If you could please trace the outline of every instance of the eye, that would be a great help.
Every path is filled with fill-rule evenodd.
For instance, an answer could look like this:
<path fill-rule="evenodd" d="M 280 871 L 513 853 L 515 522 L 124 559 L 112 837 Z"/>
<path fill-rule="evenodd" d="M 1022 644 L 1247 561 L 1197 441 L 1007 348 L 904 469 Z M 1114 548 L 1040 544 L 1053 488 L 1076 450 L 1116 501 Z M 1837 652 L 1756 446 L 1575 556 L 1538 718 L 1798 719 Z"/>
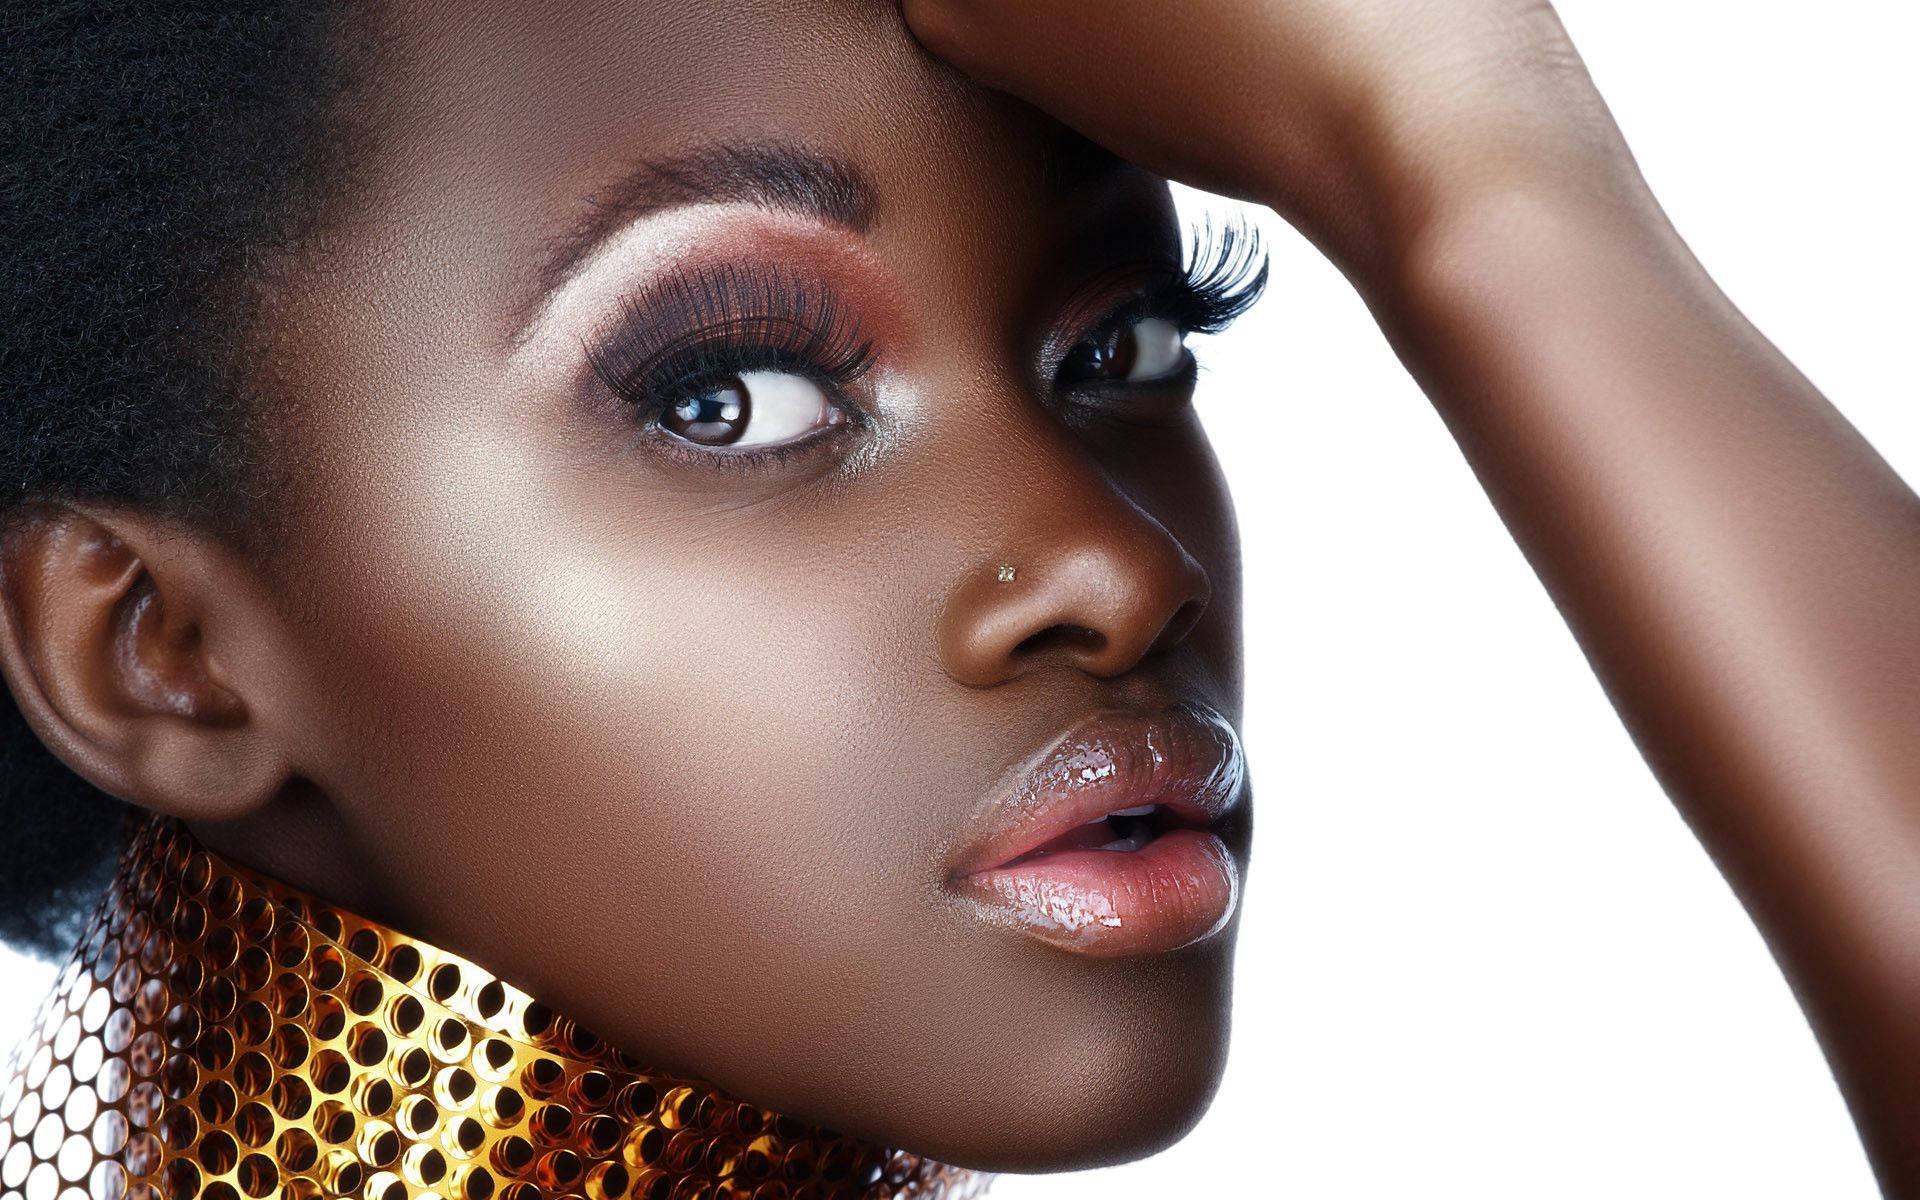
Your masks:
<path fill-rule="evenodd" d="M 702 446 L 765 445 L 795 440 L 812 430 L 845 422 L 846 415 L 820 384 L 803 374 L 778 370 L 751 370 L 704 380 L 662 405 L 657 420 L 662 429 L 682 439 Z"/>
<path fill-rule="evenodd" d="M 1140 383 L 1170 380 L 1182 372 L 1188 360 L 1184 329 L 1172 321 L 1156 316 L 1138 316 L 1109 324 L 1078 344 L 1061 363 L 1058 380 L 1064 384 L 1093 382 Z"/>

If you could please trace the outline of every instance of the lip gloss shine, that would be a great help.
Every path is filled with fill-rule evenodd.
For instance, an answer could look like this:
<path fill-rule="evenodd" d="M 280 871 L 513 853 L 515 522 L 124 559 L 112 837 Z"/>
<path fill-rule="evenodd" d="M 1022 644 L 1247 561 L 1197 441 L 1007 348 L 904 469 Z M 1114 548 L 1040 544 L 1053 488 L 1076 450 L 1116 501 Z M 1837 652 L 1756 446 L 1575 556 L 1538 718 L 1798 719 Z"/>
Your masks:
<path fill-rule="evenodd" d="M 958 859 L 949 886 L 974 904 L 979 915 L 1080 954 L 1108 957 L 1157 953 L 1196 943 L 1225 927 L 1236 909 L 1241 888 L 1240 868 L 1223 835 L 1226 820 L 1243 799 L 1248 774 L 1239 738 L 1226 718 L 1206 705 L 1183 702 L 1147 715 L 1105 709 L 1066 731 L 998 793 L 983 818 L 987 831 Z"/>

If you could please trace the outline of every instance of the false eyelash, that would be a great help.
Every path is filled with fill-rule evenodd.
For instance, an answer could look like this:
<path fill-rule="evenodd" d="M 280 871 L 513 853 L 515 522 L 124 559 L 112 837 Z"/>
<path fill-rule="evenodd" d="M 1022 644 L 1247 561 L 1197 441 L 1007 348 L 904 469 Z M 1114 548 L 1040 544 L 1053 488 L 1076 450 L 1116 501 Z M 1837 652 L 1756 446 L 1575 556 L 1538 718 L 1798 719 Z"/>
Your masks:
<path fill-rule="evenodd" d="M 1077 338 L 1098 336 L 1144 318 L 1158 318 L 1170 322 L 1188 334 L 1215 334 L 1225 329 L 1259 300 L 1269 281 L 1269 260 L 1257 228 L 1237 214 L 1218 226 L 1210 217 L 1189 228 L 1186 242 L 1177 258 L 1170 252 L 1157 252 L 1148 260 L 1122 264 L 1085 285 L 1089 292 L 1125 288 L 1133 297 L 1107 311 L 1090 325 L 1078 325 Z"/>
<path fill-rule="evenodd" d="M 753 370 L 778 369 L 801 372 L 834 385 L 843 385 L 863 373 L 873 360 L 873 348 L 833 291 L 772 266 L 725 264 L 710 268 L 673 270 L 641 294 L 622 298 L 620 317 L 609 332 L 584 350 L 593 371 L 613 394 L 630 403 L 650 408 L 695 383 Z"/>
<path fill-rule="evenodd" d="M 1210 216 L 1190 230 L 1189 244 L 1182 257 L 1186 265 L 1150 303 L 1151 314 L 1171 321 L 1190 333 L 1211 334 L 1220 332 L 1259 301 L 1268 283 L 1270 263 L 1257 228 L 1244 217 L 1237 214 L 1218 226 Z"/>

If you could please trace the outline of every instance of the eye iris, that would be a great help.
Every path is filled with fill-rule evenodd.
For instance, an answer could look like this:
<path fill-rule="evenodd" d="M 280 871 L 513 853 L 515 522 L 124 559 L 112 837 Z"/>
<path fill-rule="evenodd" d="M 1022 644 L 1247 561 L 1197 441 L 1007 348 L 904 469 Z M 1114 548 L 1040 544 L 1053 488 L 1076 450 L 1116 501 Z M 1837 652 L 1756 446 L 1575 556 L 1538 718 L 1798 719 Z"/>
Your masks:
<path fill-rule="evenodd" d="M 747 384 L 737 374 L 725 378 L 703 392 L 684 397 L 661 413 L 661 424 L 678 436 L 706 445 L 724 445 L 738 440 L 748 428 L 751 411 L 751 402 Z"/>
<path fill-rule="evenodd" d="M 1138 358 L 1139 348 L 1135 324 L 1129 323 L 1092 342 L 1090 350 L 1090 372 L 1094 378 L 1122 380 L 1128 379 Z"/>
<path fill-rule="evenodd" d="M 1083 340 L 1062 365 L 1061 378 L 1081 382 L 1094 381 L 1140 383 L 1165 379 L 1177 371 L 1184 360 L 1184 329 L 1170 320 L 1149 316 L 1118 323 Z"/>

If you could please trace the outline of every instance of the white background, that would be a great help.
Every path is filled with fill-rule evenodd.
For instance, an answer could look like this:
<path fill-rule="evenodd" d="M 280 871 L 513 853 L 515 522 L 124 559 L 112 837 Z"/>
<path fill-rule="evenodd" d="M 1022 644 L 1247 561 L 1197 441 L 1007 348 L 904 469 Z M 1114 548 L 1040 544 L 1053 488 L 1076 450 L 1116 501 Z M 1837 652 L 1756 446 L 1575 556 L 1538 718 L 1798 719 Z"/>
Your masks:
<path fill-rule="evenodd" d="M 1001 1200 L 1250 1195 L 1285 1197 L 1869 1197 L 1876 1194 L 1830 1074 L 1762 942 L 1631 746 L 1577 648 L 1447 436 L 1342 279 L 1293 233 L 1263 212 L 1275 269 L 1268 299 L 1229 333 L 1198 348 L 1209 368 L 1199 401 L 1238 501 L 1246 561 L 1248 691 L 1245 726 L 1259 813 L 1238 970 L 1233 1058 L 1216 1104 L 1191 1136 L 1157 1157 L 1103 1172 L 1000 1180 Z M 1724 289 L 1911 482 L 1920 482 L 1920 408 L 1909 356 L 1915 326 L 1914 47 L 1920 16 L 1898 0 L 1831 0 L 1821 5 L 1724 0 L 1563 0 L 1559 7 L 1667 211 Z M 0 950 L 0 1044 L 10 1043 L 52 973 Z"/>

